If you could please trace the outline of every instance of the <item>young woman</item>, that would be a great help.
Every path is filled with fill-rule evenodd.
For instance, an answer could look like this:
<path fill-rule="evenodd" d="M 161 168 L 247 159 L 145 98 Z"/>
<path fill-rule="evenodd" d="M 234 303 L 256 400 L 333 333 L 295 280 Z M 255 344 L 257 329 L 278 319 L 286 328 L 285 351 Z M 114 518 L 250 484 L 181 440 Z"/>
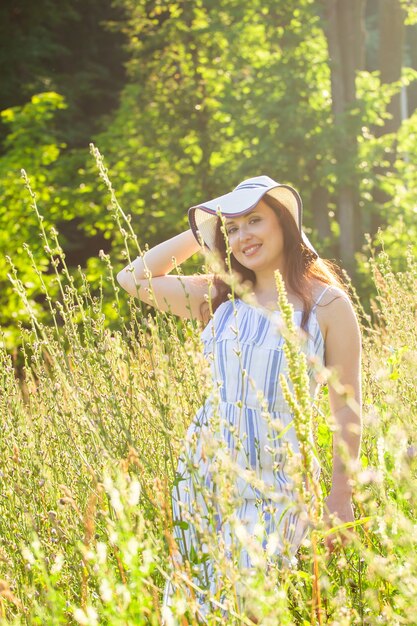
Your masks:
<path fill-rule="evenodd" d="M 294 555 L 307 531 L 308 522 L 295 510 L 288 509 L 288 499 L 296 498 L 293 485 L 287 471 L 282 439 L 296 454 L 300 448 L 292 423 L 293 417 L 284 399 L 279 381 L 279 374 L 287 372 L 282 350 L 284 338 L 278 333 L 276 270 L 282 275 L 297 325 L 305 331 L 307 354 L 337 372 L 340 385 L 329 388 L 330 407 L 335 422 L 332 485 L 326 501 L 327 517 L 336 516 L 342 523 L 354 520 L 347 466 L 358 459 L 361 433 L 360 333 L 352 305 L 330 264 L 319 257 L 302 230 L 302 203 L 299 195 L 292 187 L 280 184 L 263 175 L 241 182 L 231 193 L 193 207 L 188 211 L 191 229 L 153 248 L 118 274 L 118 281 L 127 292 L 162 310 L 168 310 L 184 318 L 197 318 L 206 324 L 202 337 L 206 355 L 211 364 L 214 386 L 219 390 L 216 402 L 210 397 L 197 414 L 187 433 L 188 445 L 178 465 L 179 481 L 173 492 L 173 518 L 178 522 L 186 508 L 189 515 L 205 506 L 189 472 L 190 462 L 196 467 L 206 489 L 214 488 L 213 478 L 200 440 L 207 431 L 210 417 L 216 409 L 221 417 L 221 433 L 234 459 L 245 469 L 251 469 L 273 490 L 287 499 L 281 505 L 275 501 L 272 515 L 269 501 L 239 477 L 237 488 L 240 502 L 235 514 L 251 533 L 259 519 L 267 520 L 267 532 L 279 533 L 279 548 Z M 240 282 L 249 286 L 253 301 L 230 297 L 230 285 L 219 275 L 169 276 L 175 261 L 178 266 L 202 247 L 220 252 L 220 259 L 230 258 L 230 266 Z M 188 554 L 197 536 L 192 524 L 176 524 L 175 533 L 182 554 Z M 271 437 L 270 428 L 265 420 L 265 405 L 272 420 L 280 420 L 285 433 L 282 438 Z M 231 528 L 218 519 L 218 528 L 226 542 L 230 539 Z M 316 392 L 315 370 L 312 365 L 309 369 L 311 395 Z M 242 554 L 243 565 L 250 568 L 250 557 Z M 172 589 L 168 587 L 165 594 L 166 604 Z M 149 290 L 149 274 L 152 286 Z"/>

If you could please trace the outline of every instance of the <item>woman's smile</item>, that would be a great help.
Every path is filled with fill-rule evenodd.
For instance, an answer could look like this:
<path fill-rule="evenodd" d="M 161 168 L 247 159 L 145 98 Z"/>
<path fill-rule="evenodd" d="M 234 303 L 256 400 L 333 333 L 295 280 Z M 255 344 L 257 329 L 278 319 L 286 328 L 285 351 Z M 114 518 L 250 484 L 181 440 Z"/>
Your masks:
<path fill-rule="evenodd" d="M 242 248 L 243 255 L 244 254 L 246 257 L 251 256 L 252 256 L 257 253 L 260 248 L 262 244 L 253 244 Z"/>

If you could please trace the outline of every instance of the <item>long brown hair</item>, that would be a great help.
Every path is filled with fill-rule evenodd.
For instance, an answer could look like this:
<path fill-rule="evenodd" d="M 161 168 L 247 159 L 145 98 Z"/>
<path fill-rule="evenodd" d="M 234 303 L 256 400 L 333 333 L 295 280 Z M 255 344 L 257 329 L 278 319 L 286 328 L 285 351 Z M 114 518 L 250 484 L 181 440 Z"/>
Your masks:
<path fill-rule="evenodd" d="M 344 286 L 338 275 L 340 271 L 335 264 L 330 261 L 315 257 L 314 253 L 304 243 L 293 217 L 283 204 L 267 194 L 262 198 L 268 206 L 273 209 L 278 218 L 283 232 L 284 246 L 284 253 L 286 261 L 286 274 L 284 278 L 289 289 L 299 297 L 303 303 L 303 313 L 301 327 L 305 330 L 313 304 L 313 300 L 311 288 L 311 281 L 315 279 L 325 284 L 337 286 L 345 291 Z M 214 278 L 215 295 L 211 303 L 213 312 L 227 300 L 232 288 L 217 274 Z M 253 287 L 256 283 L 256 276 L 254 272 L 240 264 L 231 253 L 230 258 L 230 269 L 239 275 L 242 282 L 248 281 Z M 216 227 L 215 247 L 220 256 L 221 261 L 226 272 L 228 271 L 226 259 L 227 255 L 225 238 L 221 228 L 221 221 L 219 217 Z"/>

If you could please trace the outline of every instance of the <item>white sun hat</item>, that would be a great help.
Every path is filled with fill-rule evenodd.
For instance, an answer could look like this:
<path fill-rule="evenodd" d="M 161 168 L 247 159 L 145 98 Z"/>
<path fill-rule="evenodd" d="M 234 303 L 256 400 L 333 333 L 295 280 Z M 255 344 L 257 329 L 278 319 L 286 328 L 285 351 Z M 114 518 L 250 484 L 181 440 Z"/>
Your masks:
<path fill-rule="evenodd" d="M 252 210 L 265 195 L 271 196 L 283 204 L 291 214 L 300 232 L 304 243 L 318 256 L 316 251 L 302 229 L 302 201 L 298 192 L 291 186 L 279 183 L 267 176 L 263 175 L 244 180 L 231 192 L 216 198 L 192 207 L 188 210 L 188 215 L 190 226 L 194 235 L 199 242 L 203 240 L 204 244 L 212 251 L 215 247 L 215 238 L 217 221 L 219 211 L 224 218 L 241 216 Z"/>

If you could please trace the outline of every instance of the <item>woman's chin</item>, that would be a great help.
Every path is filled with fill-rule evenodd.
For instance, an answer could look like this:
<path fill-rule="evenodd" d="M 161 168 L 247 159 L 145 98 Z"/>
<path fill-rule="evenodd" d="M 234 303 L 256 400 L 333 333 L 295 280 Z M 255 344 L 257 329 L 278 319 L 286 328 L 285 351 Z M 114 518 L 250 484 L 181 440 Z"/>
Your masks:
<path fill-rule="evenodd" d="M 248 258 L 243 260 L 239 262 L 246 268 L 256 273 L 261 271 L 263 272 L 269 269 L 273 272 L 275 270 L 270 266 L 272 265 L 267 263 L 261 258 Z"/>

